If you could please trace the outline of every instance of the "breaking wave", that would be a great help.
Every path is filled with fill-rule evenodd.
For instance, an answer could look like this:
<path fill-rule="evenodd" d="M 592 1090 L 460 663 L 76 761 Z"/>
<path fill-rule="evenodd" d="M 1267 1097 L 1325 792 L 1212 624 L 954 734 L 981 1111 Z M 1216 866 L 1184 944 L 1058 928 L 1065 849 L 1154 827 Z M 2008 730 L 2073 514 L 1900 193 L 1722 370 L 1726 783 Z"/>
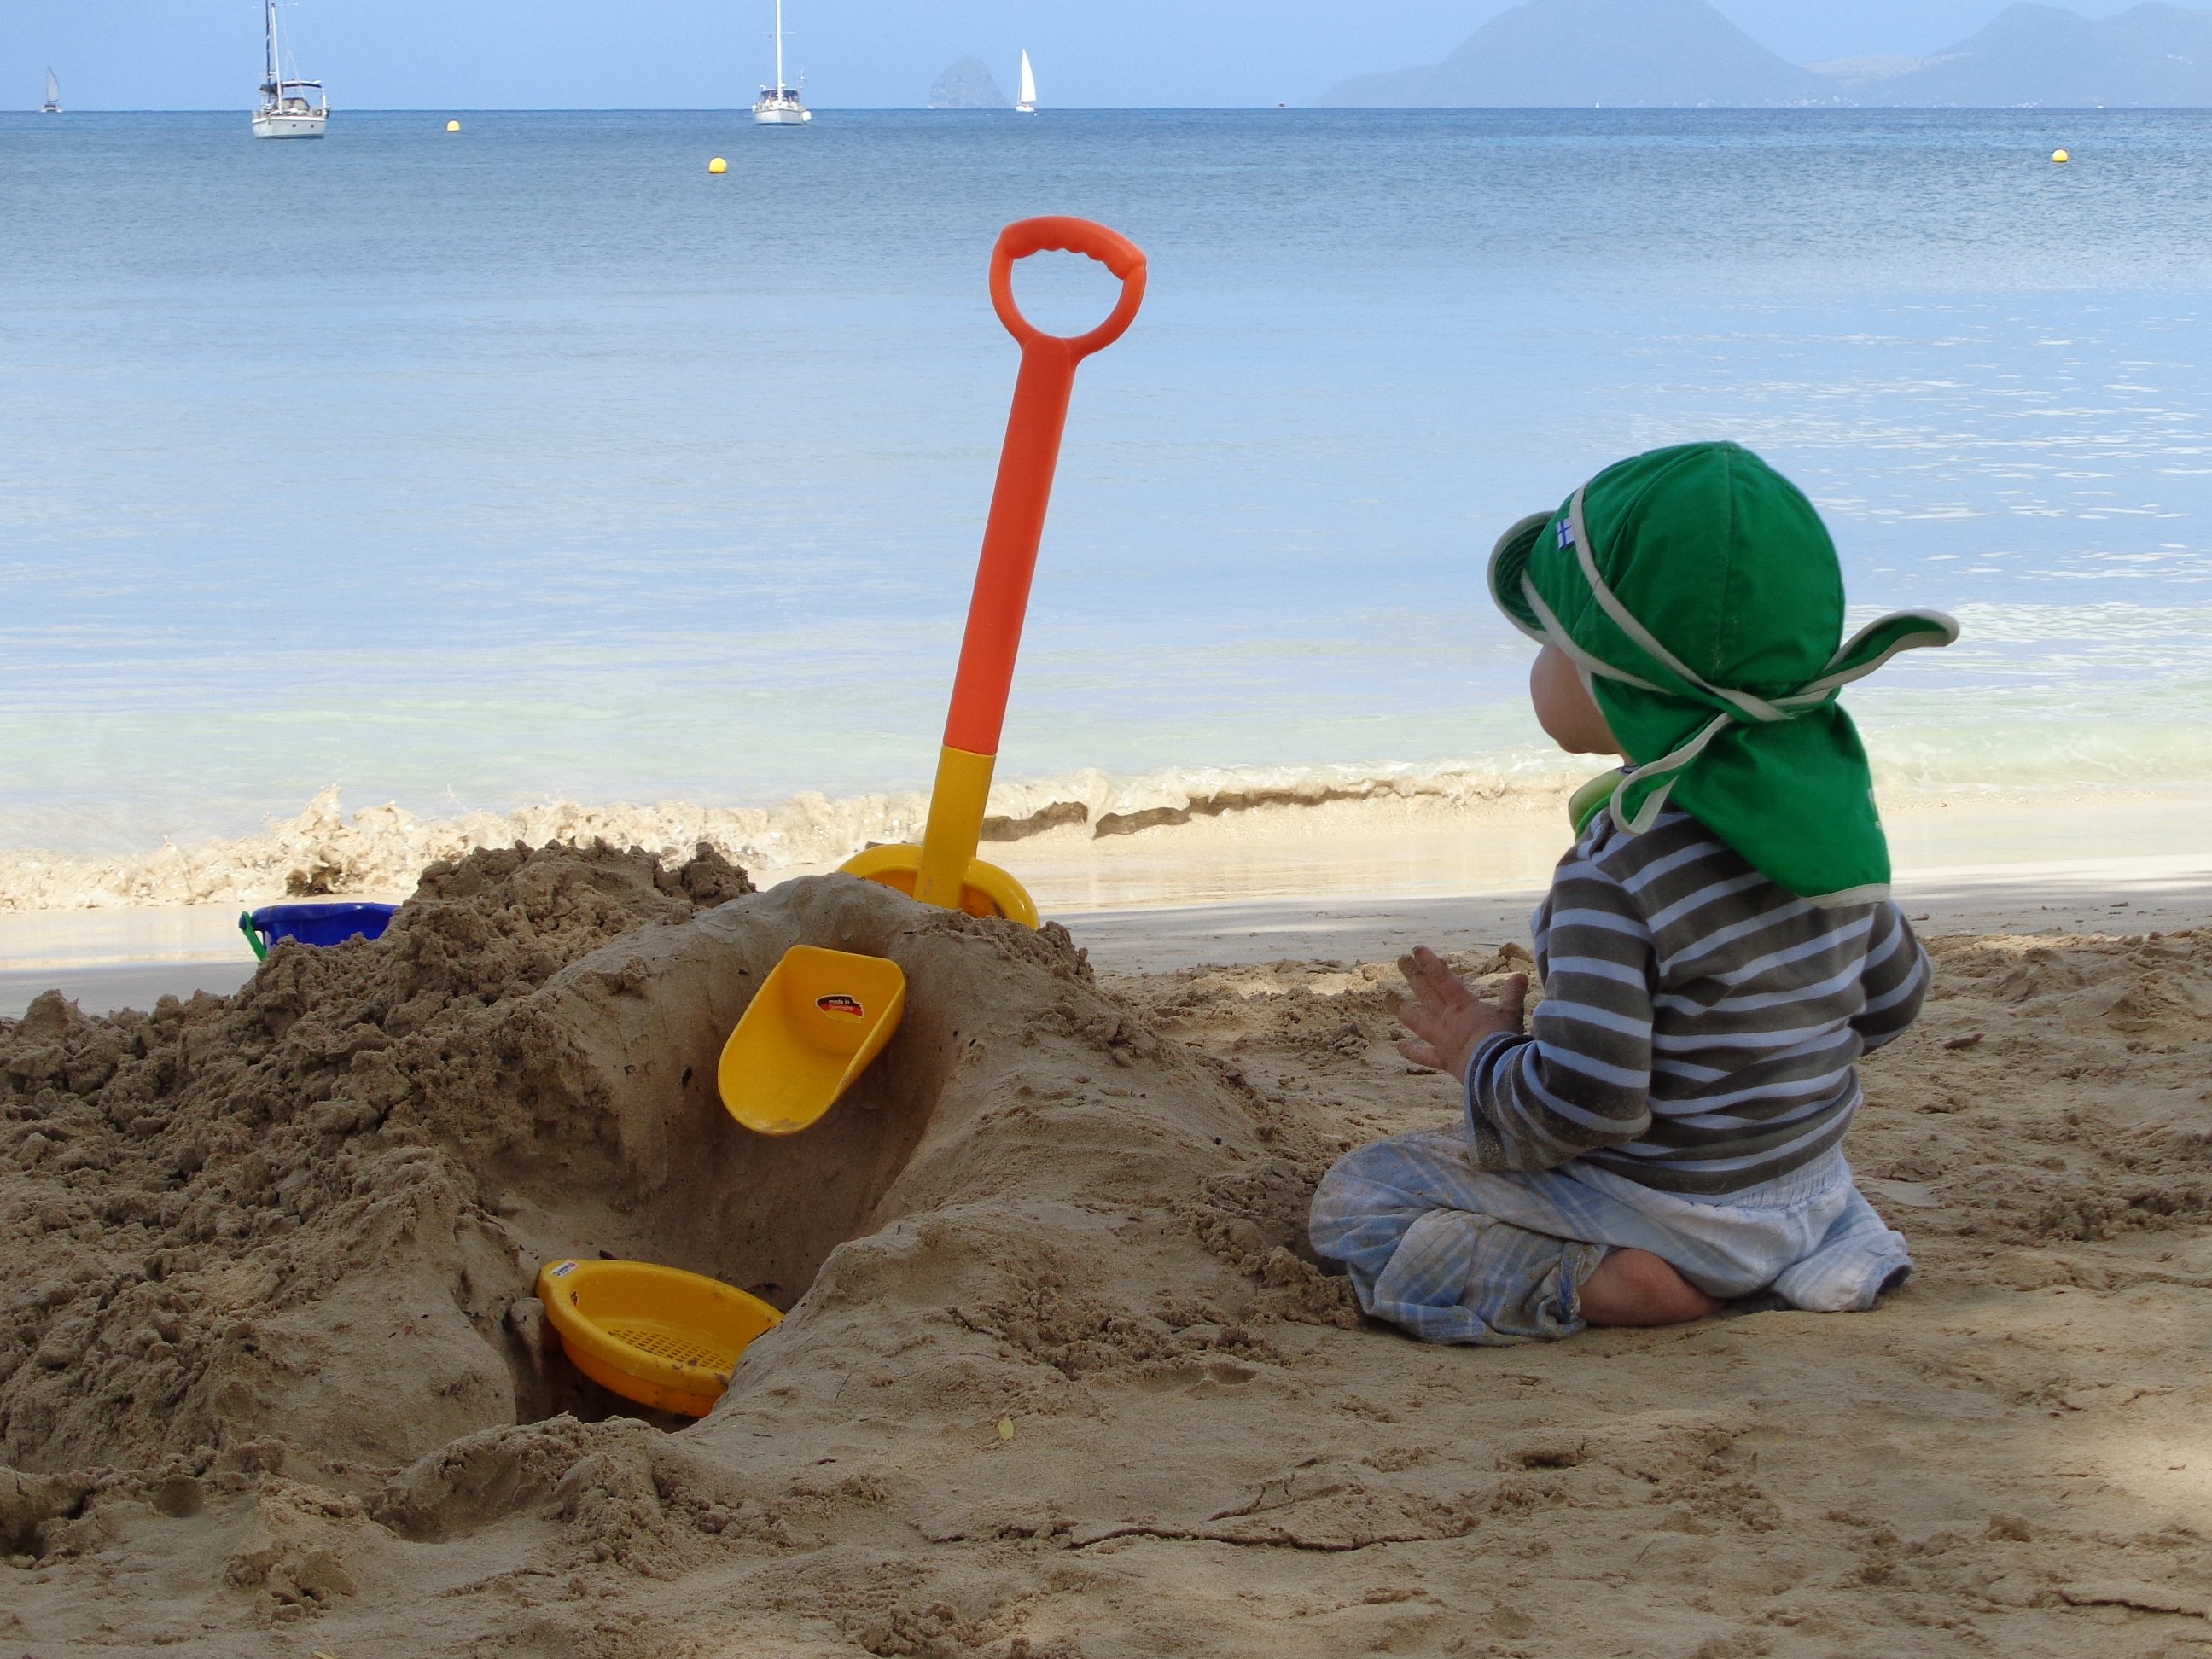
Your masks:
<path fill-rule="evenodd" d="M 688 856 L 702 842 L 765 878 L 835 866 L 872 844 L 919 841 L 928 804 L 921 791 L 831 798 L 810 792 L 762 809 L 685 803 L 594 805 L 562 802 L 428 818 L 388 803 L 346 813 L 337 786 L 315 796 L 300 814 L 251 836 L 116 856 L 67 855 L 27 851 L 0 853 L 0 910 L 45 910 L 130 906 L 264 902 L 280 896 L 404 894 L 427 865 L 487 847 L 556 842 L 641 847 L 665 858 Z M 982 840 L 1002 845 L 1047 836 L 1077 841 L 1165 835 L 1200 820 L 1310 809 L 1341 802 L 1416 804 L 1449 811 L 1554 799 L 1589 775 L 1589 763 L 1534 754 L 1495 763 L 1197 769 L 1118 779 L 1097 771 L 994 787 Z"/>

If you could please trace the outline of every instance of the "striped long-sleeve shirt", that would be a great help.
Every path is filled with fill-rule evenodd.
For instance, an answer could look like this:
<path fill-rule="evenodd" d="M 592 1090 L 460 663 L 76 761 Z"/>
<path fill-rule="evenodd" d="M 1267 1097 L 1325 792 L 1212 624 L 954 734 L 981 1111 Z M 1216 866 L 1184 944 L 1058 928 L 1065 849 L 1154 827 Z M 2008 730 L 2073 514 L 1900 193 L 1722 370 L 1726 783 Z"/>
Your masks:
<path fill-rule="evenodd" d="M 1907 1029 L 1919 1010 L 1929 979 L 1927 956 L 1893 902 L 1819 908 L 1778 888 L 1689 815 L 1670 808 L 1643 835 L 1625 835 L 1602 813 L 1562 861 L 1534 923 L 1535 957 L 1546 991 L 1526 1036 L 1493 1036 L 1475 1051 L 1466 1081 L 1467 1109 L 1478 1162 L 1486 1169 L 1534 1170 L 1582 1158 L 1649 1187 L 1688 1194 L 1722 1194 L 1771 1179 L 1810 1160 L 1840 1142 L 1862 1099 L 1855 1061 Z"/>

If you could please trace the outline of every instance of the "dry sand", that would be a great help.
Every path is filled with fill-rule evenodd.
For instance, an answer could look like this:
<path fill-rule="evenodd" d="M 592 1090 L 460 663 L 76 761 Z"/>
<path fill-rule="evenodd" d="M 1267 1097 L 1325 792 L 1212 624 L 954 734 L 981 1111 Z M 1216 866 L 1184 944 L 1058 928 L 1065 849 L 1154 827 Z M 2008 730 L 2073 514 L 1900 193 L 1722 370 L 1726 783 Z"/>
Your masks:
<path fill-rule="evenodd" d="M 2203 1654 L 2212 1650 L 2212 931 L 1937 938 L 1938 988 L 1919 1029 L 1872 1061 L 1852 1151 L 1870 1196 L 1915 1241 L 1919 1274 L 1870 1315 L 1767 1313 L 1507 1350 L 1430 1349 L 1357 1319 L 1343 1282 L 1307 1260 L 1300 1218 L 1318 1173 L 1355 1139 L 1454 1120 L 1453 1090 L 1392 1053 L 1386 968 L 1348 959 L 1097 975 L 1071 938 L 933 912 L 842 877 L 793 881 L 760 896 L 711 855 L 677 869 L 606 850 L 483 854 L 438 868 L 383 941 L 277 951 L 241 993 L 97 1021 L 50 997 L 0 1039 L 0 1653 L 378 1656 L 1292 1655 Z M 543 1259 L 602 1250 L 672 1262 L 757 1289 L 793 1313 L 750 1351 L 717 1411 L 690 1426 L 630 1417 L 549 1352 L 530 1285 Z M 773 1143 L 738 1131 L 713 1097 L 714 1056 L 754 985 L 798 939 L 890 954 L 913 986 L 902 1031 L 855 1093 L 806 1135 Z M 1482 947 L 1460 957 L 1478 975 L 1516 964 Z"/>

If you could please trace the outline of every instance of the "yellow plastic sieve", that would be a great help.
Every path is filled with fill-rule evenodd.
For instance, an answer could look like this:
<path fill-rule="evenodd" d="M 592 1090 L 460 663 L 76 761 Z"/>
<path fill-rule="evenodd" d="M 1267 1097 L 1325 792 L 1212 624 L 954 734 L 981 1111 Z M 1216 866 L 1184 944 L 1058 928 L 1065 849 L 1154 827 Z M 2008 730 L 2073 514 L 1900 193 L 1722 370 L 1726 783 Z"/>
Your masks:
<path fill-rule="evenodd" d="M 537 1279 L 537 1292 L 569 1359 L 586 1376 L 626 1398 L 649 1407 L 696 1417 L 706 1415 L 724 1391 L 738 1359 L 751 1341 L 781 1322 L 781 1313 L 754 1296 L 706 1276 L 643 1261 L 564 1259 L 545 1264 Z"/>

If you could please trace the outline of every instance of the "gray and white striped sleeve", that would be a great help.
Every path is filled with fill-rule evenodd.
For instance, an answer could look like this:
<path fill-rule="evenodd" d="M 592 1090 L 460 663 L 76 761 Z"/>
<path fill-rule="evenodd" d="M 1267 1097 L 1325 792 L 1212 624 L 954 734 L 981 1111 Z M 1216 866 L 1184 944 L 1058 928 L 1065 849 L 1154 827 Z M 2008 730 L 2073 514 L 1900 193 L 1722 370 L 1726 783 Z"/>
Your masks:
<path fill-rule="evenodd" d="M 1860 983 L 1865 1000 L 1863 1010 L 1850 1021 L 1867 1051 L 1880 1048 L 1902 1034 L 1916 1019 L 1924 1000 L 1931 977 L 1929 958 L 1894 902 L 1875 906 Z"/>
<path fill-rule="evenodd" d="M 1645 920 L 1621 884 L 1584 857 L 1562 865 L 1545 908 L 1544 999 L 1533 1016 L 1530 1036 L 1496 1036 L 1477 1048 L 1466 1080 L 1466 1107 L 1477 1159 L 1486 1169 L 1534 1170 L 1551 1168 L 1595 1149 L 1638 1140 L 1650 1125 L 1655 945 Z"/>

